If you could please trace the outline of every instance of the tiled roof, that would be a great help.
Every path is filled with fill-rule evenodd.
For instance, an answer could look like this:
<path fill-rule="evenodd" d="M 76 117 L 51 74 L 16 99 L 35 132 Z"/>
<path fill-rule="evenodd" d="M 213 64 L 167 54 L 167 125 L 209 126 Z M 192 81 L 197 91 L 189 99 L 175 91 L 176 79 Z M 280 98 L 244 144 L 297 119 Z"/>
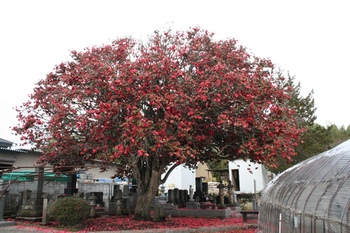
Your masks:
<path fill-rule="evenodd" d="M 5 147 L 3 148 L 11 147 L 13 144 L 14 143 L 7 140 L 0 138 L 0 147 Z"/>
<path fill-rule="evenodd" d="M 19 153 L 28 153 L 28 150 L 19 149 L 15 149 L 9 148 L 0 147 L 0 151 L 16 152 Z"/>

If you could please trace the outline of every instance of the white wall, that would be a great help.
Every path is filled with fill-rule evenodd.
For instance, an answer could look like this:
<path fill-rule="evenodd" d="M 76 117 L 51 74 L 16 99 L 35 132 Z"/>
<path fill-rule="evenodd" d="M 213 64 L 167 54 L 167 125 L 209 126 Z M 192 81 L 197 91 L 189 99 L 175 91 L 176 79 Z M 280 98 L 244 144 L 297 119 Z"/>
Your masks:
<path fill-rule="evenodd" d="M 268 181 L 268 173 L 266 169 L 260 164 L 253 163 L 248 160 L 247 161 L 241 160 L 236 160 L 232 162 L 229 162 L 229 177 L 231 181 L 232 179 L 232 172 L 230 172 L 234 169 L 238 169 L 239 171 L 239 178 L 240 190 L 235 192 L 238 193 L 254 193 L 254 179 L 255 181 L 256 192 L 258 192 L 262 191 L 265 187 Z"/>
<path fill-rule="evenodd" d="M 174 169 L 169 176 L 167 180 L 164 184 L 166 191 L 166 193 L 168 189 L 172 189 L 176 188 L 181 189 L 189 189 L 189 185 L 193 185 L 192 186 L 195 191 L 195 181 L 196 175 L 195 170 L 191 170 L 187 168 L 186 168 L 182 165 L 180 165 Z M 162 178 L 165 177 L 163 173 Z"/>

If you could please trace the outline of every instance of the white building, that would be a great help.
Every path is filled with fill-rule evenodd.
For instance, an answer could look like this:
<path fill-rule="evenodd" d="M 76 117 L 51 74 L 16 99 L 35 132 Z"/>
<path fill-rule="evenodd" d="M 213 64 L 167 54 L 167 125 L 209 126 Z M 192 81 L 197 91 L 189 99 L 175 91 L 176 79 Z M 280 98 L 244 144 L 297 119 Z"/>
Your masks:
<path fill-rule="evenodd" d="M 181 189 L 189 189 L 190 184 L 195 190 L 195 185 L 196 171 L 195 169 L 191 169 L 187 168 L 182 165 L 180 165 L 174 169 L 169 176 L 167 180 L 164 184 L 166 192 L 167 194 L 167 190 L 176 188 Z M 162 179 L 164 176 L 163 174 Z"/>
<path fill-rule="evenodd" d="M 263 165 L 251 162 L 248 159 L 247 161 L 241 160 L 236 160 L 232 162 L 229 162 L 229 178 L 234 186 L 236 193 L 253 193 L 262 191 L 270 180 L 273 178 L 271 172 L 267 171 Z"/>
<path fill-rule="evenodd" d="M 235 193 L 250 193 L 259 192 L 263 190 L 267 184 L 272 178 L 271 172 L 267 171 L 263 165 L 251 162 L 248 159 L 247 161 L 241 160 L 236 160 L 229 163 L 228 169 L 229 173 L 229 178 L 234 186 Z M 195 178 L 198 177 L 198 173 L 196 176 L 196 170 L 186 168 L 181 165 L 174 169 L 164 184 L 166 193 L 168 189 L 172 189 L 176 188 L 181 189 L 189 189 L 190 184 L 195 190 Z"/>

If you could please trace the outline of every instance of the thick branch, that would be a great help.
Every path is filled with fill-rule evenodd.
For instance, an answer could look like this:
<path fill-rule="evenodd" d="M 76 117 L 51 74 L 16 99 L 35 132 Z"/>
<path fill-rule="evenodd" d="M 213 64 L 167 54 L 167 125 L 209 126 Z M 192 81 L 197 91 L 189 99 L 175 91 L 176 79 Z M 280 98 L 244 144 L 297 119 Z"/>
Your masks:
<path fill-rule="evenodd" d="M 163 178 L 163 180 L 162 178 L 160 184 L 164 184 L 171 173 L 174 169 L 180 165 L 181 164 L 174 163 L 176 164 L 173 164 L 169 170 L 167 172 Z"/>

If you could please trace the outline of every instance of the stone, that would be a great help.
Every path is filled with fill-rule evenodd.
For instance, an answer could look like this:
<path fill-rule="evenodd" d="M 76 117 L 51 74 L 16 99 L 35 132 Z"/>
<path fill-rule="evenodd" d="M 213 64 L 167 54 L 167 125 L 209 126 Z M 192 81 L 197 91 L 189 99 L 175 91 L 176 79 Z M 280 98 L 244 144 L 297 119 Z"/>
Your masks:
<path fill-rule="evenodd" d="M 121 216 L 122 214 L 122 191 L 119 189 L 117 189 L 115 193 L 116 197 L 115 198 L 116 213 L 114 213 L 118 216 Z"/>
<path fill-rule="evenodd" d="M 153 221 L 157 222 L 164 221 L 165 221 L 165 217 L 164 212 L 162 205 L 156 205 L 154 208 L 153 217 Z"/>
<path fill-rule="evenodd" d="M 180 198 L 179 194 L 179 190 L 180 189 L 176 188 L 172 191 L 174 191 L 174 203 L 177 204 L 179 203 L 179 196 Z"/>
<path fill-rule="evenodd" d="M 50 221 L 49 218 L 47 211 L 48 209 L 48 205 L 49 201 L 52 196 L 51 194 L 45 193 L 42 195 L 43 201 L 43 205 L 42 216 L 42 220 L 41 225 L 48 225 Z"/>
<path fill-rule="evenodd" d="M 172 203 L 173 205 L 174 201 L 174 190 L 173 189 L 169 189 L 168 192 L 168 203 Z"/>
<path fill-rule="evenodd" d="M 96 200 L 97 198 L 94 193 L 91 193 L 90 198 L 89 196 L 90 204 L 89 202 L 90 208 L 90 217 L 95 217 L 96 215 L 96 209 L 95 211 L 96 204 Z"/>
<path fill-rule="evenodd" d="M 186 202 L 186 209 L 200 209 L 200 203 L 192 201 L 188 201 L 190 202 Z"/>
<path fill-rule="evenodd" d="M 219 199 L 218 208 L 223 209 L 227 208 L 226 207 L 224 201 L 224 194 L 225 196 L 224 191 L 225 186 L 222 182 L 221 180 L 219 186 L 218 184 L 219 194 Z"/>
<path fill-rule="evenodd" d="M 190 202 L 195 200 L 193 198 L 194 192 L 194 190 L 191 184 L 189 187 L 189 200 Z"/>

